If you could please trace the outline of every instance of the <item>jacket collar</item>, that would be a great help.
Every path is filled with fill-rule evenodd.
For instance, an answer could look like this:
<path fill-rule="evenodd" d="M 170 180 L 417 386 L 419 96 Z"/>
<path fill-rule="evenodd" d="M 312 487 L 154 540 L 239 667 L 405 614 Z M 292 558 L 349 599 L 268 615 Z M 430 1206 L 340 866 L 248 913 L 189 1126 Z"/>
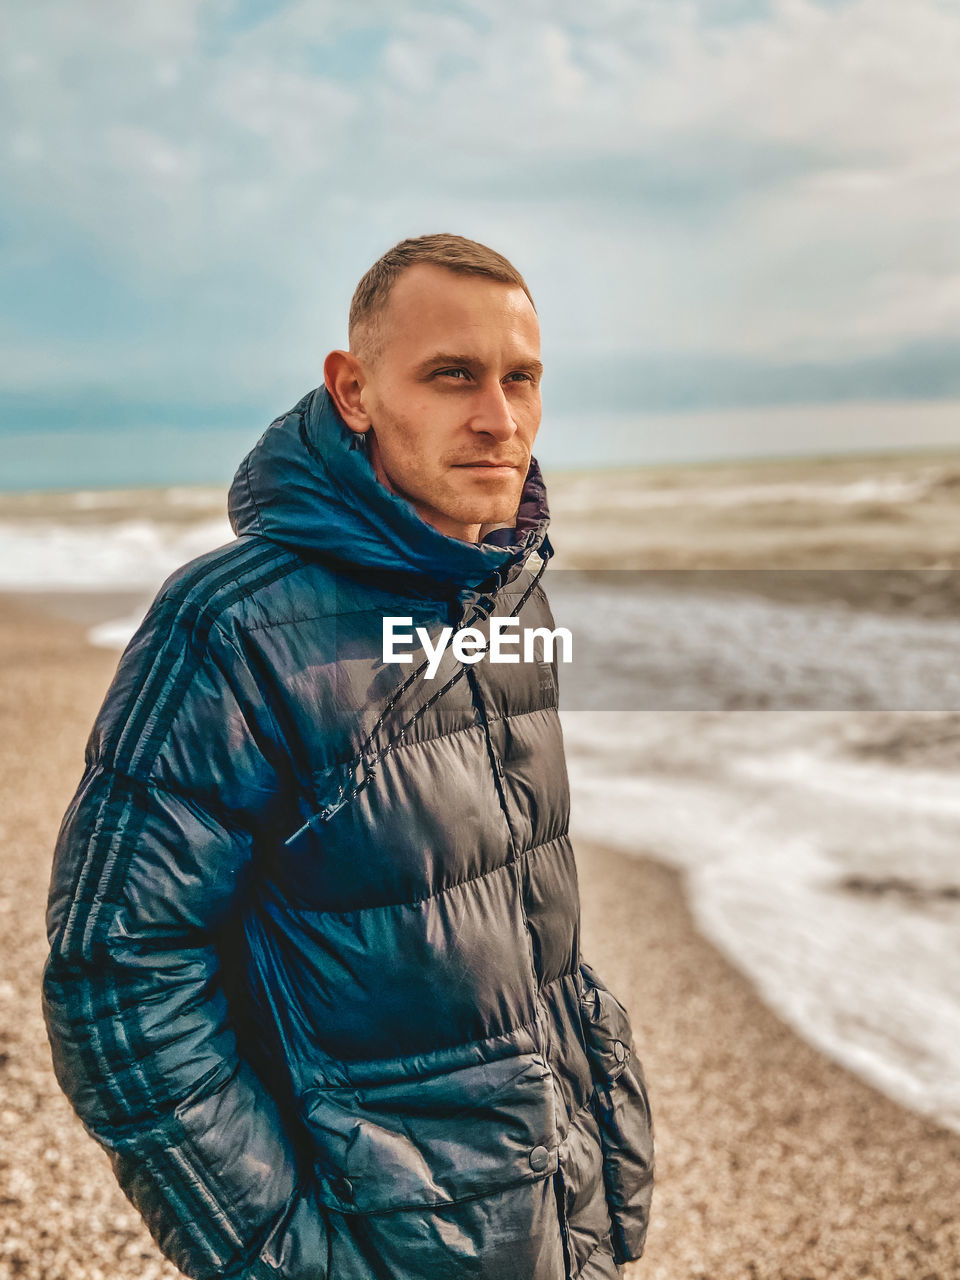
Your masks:
<path fill-rule="evenodd" d="M 366 453 L 364 438 L 346 427 L 324 386 L 309 392 L 291 411 L 274 421 L 242 462 L 231 486 L 228 503 L 231 524 L 237 535 L 257 533 L 308 555 L 360 573 L 404 578 L 427 593 L 496 588 L 517 574 L 529 555 L 536 550 L 544 560 L 554 554 L 547 535 L 549 515 L 544 481 L 535 458 L 530 461 L 513 529 L 492 529 L 477 545 L 446 536 L 422 519 L 410 502 L 391 492 L 378 481 Z"/>

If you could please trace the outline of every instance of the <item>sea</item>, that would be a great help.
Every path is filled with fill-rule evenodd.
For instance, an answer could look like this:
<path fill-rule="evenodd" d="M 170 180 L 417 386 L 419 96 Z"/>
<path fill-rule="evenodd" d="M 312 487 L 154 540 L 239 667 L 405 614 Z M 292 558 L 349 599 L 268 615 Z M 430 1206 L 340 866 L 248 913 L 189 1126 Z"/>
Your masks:
<path fill-rule="evenodd" d="M 749 582 L 733 590 L 719 578 L 550 568 L 544 581 L 557 623 L 573 631 L 575 662 L 560 671 L 561 713 L 571 784 L 573 835 L 681 869 L 699 929 L 752 981 L 762 998 L 809 1042 L 899 1102 L 960 1132 L 960 666 L 960 613 L 871 608 L 807 591 L 772 594 Z M 222 487 L 172 486 L 152 489 L 92 489 L 0 496 L 0 590 L 107 599 L 112 610 L 88 624 L 88 643 L 121 650 L 163 579 L 187 559 L 231 540 Z M 836 504 L 890 501 L 889 480 L 841 485 L 819 479 L 791 481 L 791 498 Z M 705 484 L 697 500 L 717 508 L 742 506 L 747 498 Z M 681 494 L 636 498 L 654 506 L 684 501 Z M 586 479 L 577 491 L 585 504 L 601 501 Z"/>

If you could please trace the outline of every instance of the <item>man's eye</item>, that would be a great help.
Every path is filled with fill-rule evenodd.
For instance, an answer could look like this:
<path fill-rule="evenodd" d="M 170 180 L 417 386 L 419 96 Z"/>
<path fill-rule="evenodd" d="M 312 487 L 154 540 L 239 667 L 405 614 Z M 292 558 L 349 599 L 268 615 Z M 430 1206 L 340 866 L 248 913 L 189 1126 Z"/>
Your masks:
<path fill-rule="evenodd" d="M 508 379 L 513 379 L 530 382 L 534 381 L 532 375 L 524 371 L 516 371 L 508 375 Z"/>
<path fill-rule="evenodd" d="M 463 377 L 467 377 L 467 371 L 461 368 L 452 368 L 437 371 L 440 376 L 458 378 L 462 375 Z"/>

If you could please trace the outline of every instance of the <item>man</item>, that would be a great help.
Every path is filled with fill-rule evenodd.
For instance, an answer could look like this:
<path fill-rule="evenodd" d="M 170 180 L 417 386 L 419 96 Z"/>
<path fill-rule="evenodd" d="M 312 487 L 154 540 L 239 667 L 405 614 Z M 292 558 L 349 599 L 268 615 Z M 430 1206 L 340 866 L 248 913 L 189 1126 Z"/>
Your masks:
<path fill-rule="evenodd" d="M 384 660 L 384 619 L 402 618 L 430 635 L 515 616 L 522 627 L 553 627 L 539 578 L 551 553 L 545 488 L 531 450 L 541 417 L 538 321 L 525 282 L 505 258 L 476 243 L 446 234 L 401 242 L 367 272 L 350 307 L 350 349 L 327 356 L 324 384 L 273 423 L 241 466 L 229 496 L 236 541 L 189 564 L 168 579 L 124 655 L 88 743 L 85 774 L 59 832 L 51 891 L 44 1005 L 58 1078 L 164 1252 L 189 1276 L 295 1280 L 482 1277 L 486 1280 L 603 1280 L 643 1249 L 652 1179 L 652 1137 L 646 1092 L 625 1012 L 579 957 L 578 898 L 556 691 L 557 661 L 460 661 L 449 645 L 430 681 L 421 661 Z"/>

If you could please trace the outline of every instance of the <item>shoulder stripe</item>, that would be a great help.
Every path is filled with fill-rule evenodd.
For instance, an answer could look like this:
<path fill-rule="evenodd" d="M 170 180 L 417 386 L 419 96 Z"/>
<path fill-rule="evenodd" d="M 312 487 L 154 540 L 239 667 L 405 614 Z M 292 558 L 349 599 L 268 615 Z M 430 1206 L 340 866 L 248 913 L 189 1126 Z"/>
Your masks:
<path fill-rule="evenodd" d="M 135 701 L 112 754 L 118 769 L 133 774 L 146 744 L 143 740 L 151 715 L 173 673 L 182 669 L 190 656 L 196 662 L 212 621 L 237 598 L 231 590 L 225 600 L 220 594 L 227 587 L 242 585 L 248 591 L 260 585 L 257 574 L 260 569 L 282 559 L 293 565 L 299 560 L 286 550 L 258 539 L 245 546 L 238 545 L 212 564 L 204 563 L 188 574 L 160 604 L 154 626 L 155 640 L 146 659 L 150 665 L 133 696 Z"/>
<path fill-rule="evenodd" d="M 155 706 L 150 708 L 149 720 L 137 754 L 137 762 L 152 767 L 154 757 L 162 745 L 196 669 L 197 663 L 179 663 L 175 677 L 164 684 Z M 134 806 L 128 793 L 123 801 L 124 813 L 119 816 L 118 825 L 125 848 L 125 857 L 117 857 L 101 877 L 97 898 L 102 904 L 111 902 L 125 874 L 127 862 L 136 847 L 136 838 L 147 815 L 145 808 Z M 260 574 L 237 584 L 220 598 L 221 610 L 204 613 L 194 652 L 198 655 L 218 615 L 252 590 L 265 586 L 285 576 L 298 561 L 285 555 L 282 561 L 263 568 Z M 91 912 L 85 939 L 85 950 L 98 913 Z M 131 805 L 135 811 L 129 830 L 126 825 Z"/>
<path fill-rule="evenodd" d="M 124 870 L 124 860 L 118 856 L 124 844 L 130 850 L 145 816 L 133 804 L 129 788 L 117 785 L 116 776 L 133 775 L 131 760 L 142 766 L 151 749 L 159 750 L 183 694 L 196 670 L 206 635 L 216 618 L 244 595 L 285 575 L 299 564 L 299 558 L 272 546 L 265 555 L 251 556 L 251 548 L 245 548 L 246 571 L 217 601 L 218 608 L 196 615 L 206 620 L 205 632 L 189 647 L 177 643 L 173 630 L 177 613 L 171 614 L 154 650 L 152 667 L 132 695 L 131 711 L 112 759 L 101 762 L 112 777 L 98 814 L 90 843 L 90 857 L 79 857 L 64 941 L 72 942 L 73 929 L 88 909 L 84 930 L 83 952 L 88 955 L 100 910 L 93 903 L 99 895 L 91 890 L 91 884 L 113 885 Z M 230 556 L 228 567 L 210 584 L 204 572 L 191 589 L 188 583 L 175 607 L 179 609 L 189 604 L 191 596 L 206 601 L 225 585 L 229 585 L 238 557 Z"/>

